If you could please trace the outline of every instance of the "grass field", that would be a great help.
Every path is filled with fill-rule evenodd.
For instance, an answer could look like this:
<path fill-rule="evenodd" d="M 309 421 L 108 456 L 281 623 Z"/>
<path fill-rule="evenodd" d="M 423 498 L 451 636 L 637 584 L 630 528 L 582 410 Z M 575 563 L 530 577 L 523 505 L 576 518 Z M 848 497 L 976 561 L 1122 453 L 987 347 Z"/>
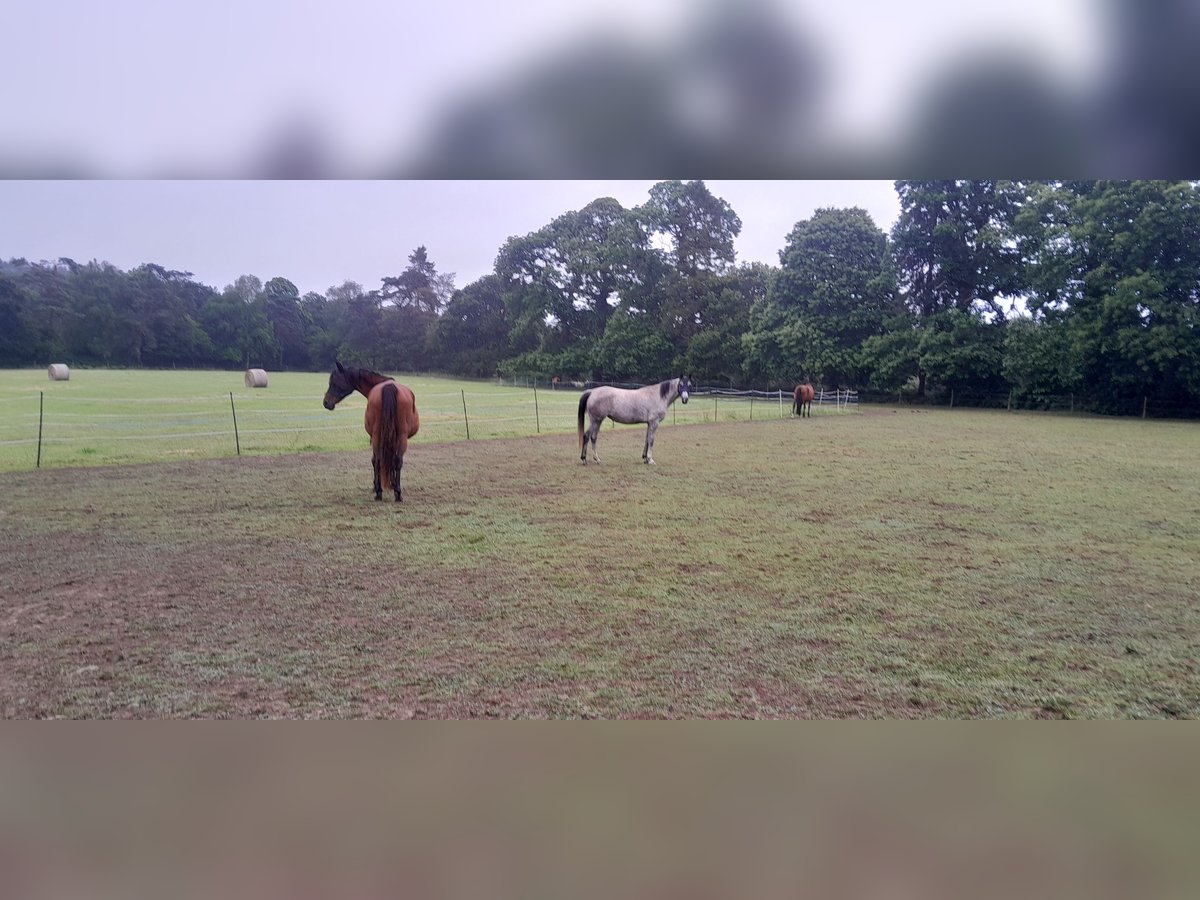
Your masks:
<path fill-rule="evenodd" d="M 36 468 L 38 461 L 39 403 L 42 407 L 42 467 L 103 465 L 234 456 L 361 449 L 367 440 L 361 426 L 365 399 L 354 393 L 330 413 L 320 405 L 329 376 L 315 373 L 270 373 L 267 389 L 245 389 L 242 372 L 75 369 L 67 382 L 53 382 L 40 370 L 0 370 L 0 471 Z M 471 439 L 574 432 L 580 391 L 572 388 L 553 390 L 508 386 L 495 382 L 406 375 L 399 377 L 415 391 L 421 420 L 421 438 L 426 441 L 449 441 Z M 786 403 L 697 396 L 689 405 L 676 404 L 668 421 L 682 423 L 745 420 L 791 414 Z"/>
<path fill-rule="evenodd" d="M 580 467 L 573 430 L 537 437 L 440 443 L 433 428 L 414 439 L 404 468 L 405 504 L 370 500 L 370 466 L 354 412 L 342 416 L 348 451 L 0 473 L 0 707 L 5 717 L 482 717 L 1193 717 L 1200 713 L 1200 484 L 1194 475 L 1200 432 L 1194 424 L 984 412 L 865 410 L 857 415 L 662 427 L 653 468 L 640 464 L 643 428 L 604 429 L 598 466 Z"/>

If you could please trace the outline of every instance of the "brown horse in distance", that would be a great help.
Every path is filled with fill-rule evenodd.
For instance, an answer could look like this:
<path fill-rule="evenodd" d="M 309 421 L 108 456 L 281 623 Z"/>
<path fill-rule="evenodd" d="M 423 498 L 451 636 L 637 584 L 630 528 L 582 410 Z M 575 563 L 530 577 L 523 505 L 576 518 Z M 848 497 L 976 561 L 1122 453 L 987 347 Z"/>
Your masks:
<path fill-rule="evenodd" d="M 403 458 L 409 439 L 418 433 L 419 421 L 413 391 L 393 379 L 371 370 L 345 367 L 338 361 L 330 376 L 329 384 L 323 403 L 326 409 L 331 410 L 350 393 L 357 391 L 367 397 L 364 427 L 371 438 L 375 500 L 382 500 L 382 489 L 392 488 L 395 502 L 402 502 L 400 480 Z"/>
<path fill-rule="evenodd" d="M 811 418 L 811 404 L 815 394 L 813 386 L 807 381 L 797 386 L 794 391 L 793 413 L 805 417 L 806 415 Z"/>

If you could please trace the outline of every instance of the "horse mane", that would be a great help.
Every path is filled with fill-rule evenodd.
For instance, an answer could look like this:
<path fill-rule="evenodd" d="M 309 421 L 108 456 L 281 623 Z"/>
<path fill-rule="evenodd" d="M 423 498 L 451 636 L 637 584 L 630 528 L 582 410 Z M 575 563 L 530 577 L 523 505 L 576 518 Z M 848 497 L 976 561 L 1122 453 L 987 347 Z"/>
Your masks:
<path fill-rule="evenodd" d="M 372 385 L 388 381 L 395 380 L 390 376 L 388 376 L 371 369 L 365 368 L 359 368 L 353 370 L 355 380 L 361 382 L 366 382 Z"/>
<path fill-rule="evenodd" d="M 660 397 L 667 397 L 671 389 L 672 380 L 667 380 L 660 383 L 659 388 Z"/>

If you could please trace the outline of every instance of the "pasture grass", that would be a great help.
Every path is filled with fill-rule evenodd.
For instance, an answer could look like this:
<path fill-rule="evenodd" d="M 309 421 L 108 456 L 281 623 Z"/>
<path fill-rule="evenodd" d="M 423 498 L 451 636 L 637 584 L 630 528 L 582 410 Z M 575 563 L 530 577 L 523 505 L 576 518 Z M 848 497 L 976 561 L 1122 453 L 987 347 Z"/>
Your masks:
<path fill-rule="evenodd" d="M 405 460 L 403 504 L 371 501 L 369 456 L 364 450 L 0 474 L 0 596 L 0 704 L 6 717 L 805 717 L 1094 718 L 1193 717 L 1200 713 L 1200 559 L 1200 488 L 1193 471 L 1200 434 L 1194 424 L 958 410 L 872 411 L 863 414 L 660 428 L 654 468 L 641 465 L 642 427 L 604 428 L 598 466 L 579 466 L 575 434 L 445 443 L 419 435 Z"/>
<path fill-rule="evenodd" d="M 361 449 L 367 442 L 362 426 L 365 399 L 355 392 L 330 413 L 321 406 L 329 377 L 324 373 L 271 372 L 267 389 L 246 389 L 241 371 L 73 369 L 69 382 L 53 382 L 40 370 L 0 370 L 0 471 L 37 468 L 39 417 L 41 421 L 41 467 L 85 466 Z M 580 391 L 570 387 L 537 390 L 498 382 L 405 374 L 396 376 L 414 390 L 421 421 L 421 440 L 447 441 L 575 432 Z M 750 420 L 791 415 L 787 403 L 700 395 L 687 405 L 675 403 L 667 421 L 680 424 Z"/>

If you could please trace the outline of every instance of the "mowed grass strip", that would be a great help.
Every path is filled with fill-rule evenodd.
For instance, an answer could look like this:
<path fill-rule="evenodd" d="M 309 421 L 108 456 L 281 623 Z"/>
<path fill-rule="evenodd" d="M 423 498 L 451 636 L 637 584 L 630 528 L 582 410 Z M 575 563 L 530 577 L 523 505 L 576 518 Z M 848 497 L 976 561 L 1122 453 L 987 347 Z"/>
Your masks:
<path fill-rule="evenodd" d="M 371 501 L 369 455 L 362 451 L 0 474 L 0 705 L 4 716 L 538 717 L 1193 717 L 1200 713 L 1200 559 L 1200 490 L 1193 469 L 1200 432 L 1191 424 L 961 411 L 892 411 L 659 429 L 655 468 L 640 464 L 643 427 L 604 428 L 598 465 L 580 466 L 574 434 L 469 442 L 414 440 L 404 467 L 404 504 Z"/>

